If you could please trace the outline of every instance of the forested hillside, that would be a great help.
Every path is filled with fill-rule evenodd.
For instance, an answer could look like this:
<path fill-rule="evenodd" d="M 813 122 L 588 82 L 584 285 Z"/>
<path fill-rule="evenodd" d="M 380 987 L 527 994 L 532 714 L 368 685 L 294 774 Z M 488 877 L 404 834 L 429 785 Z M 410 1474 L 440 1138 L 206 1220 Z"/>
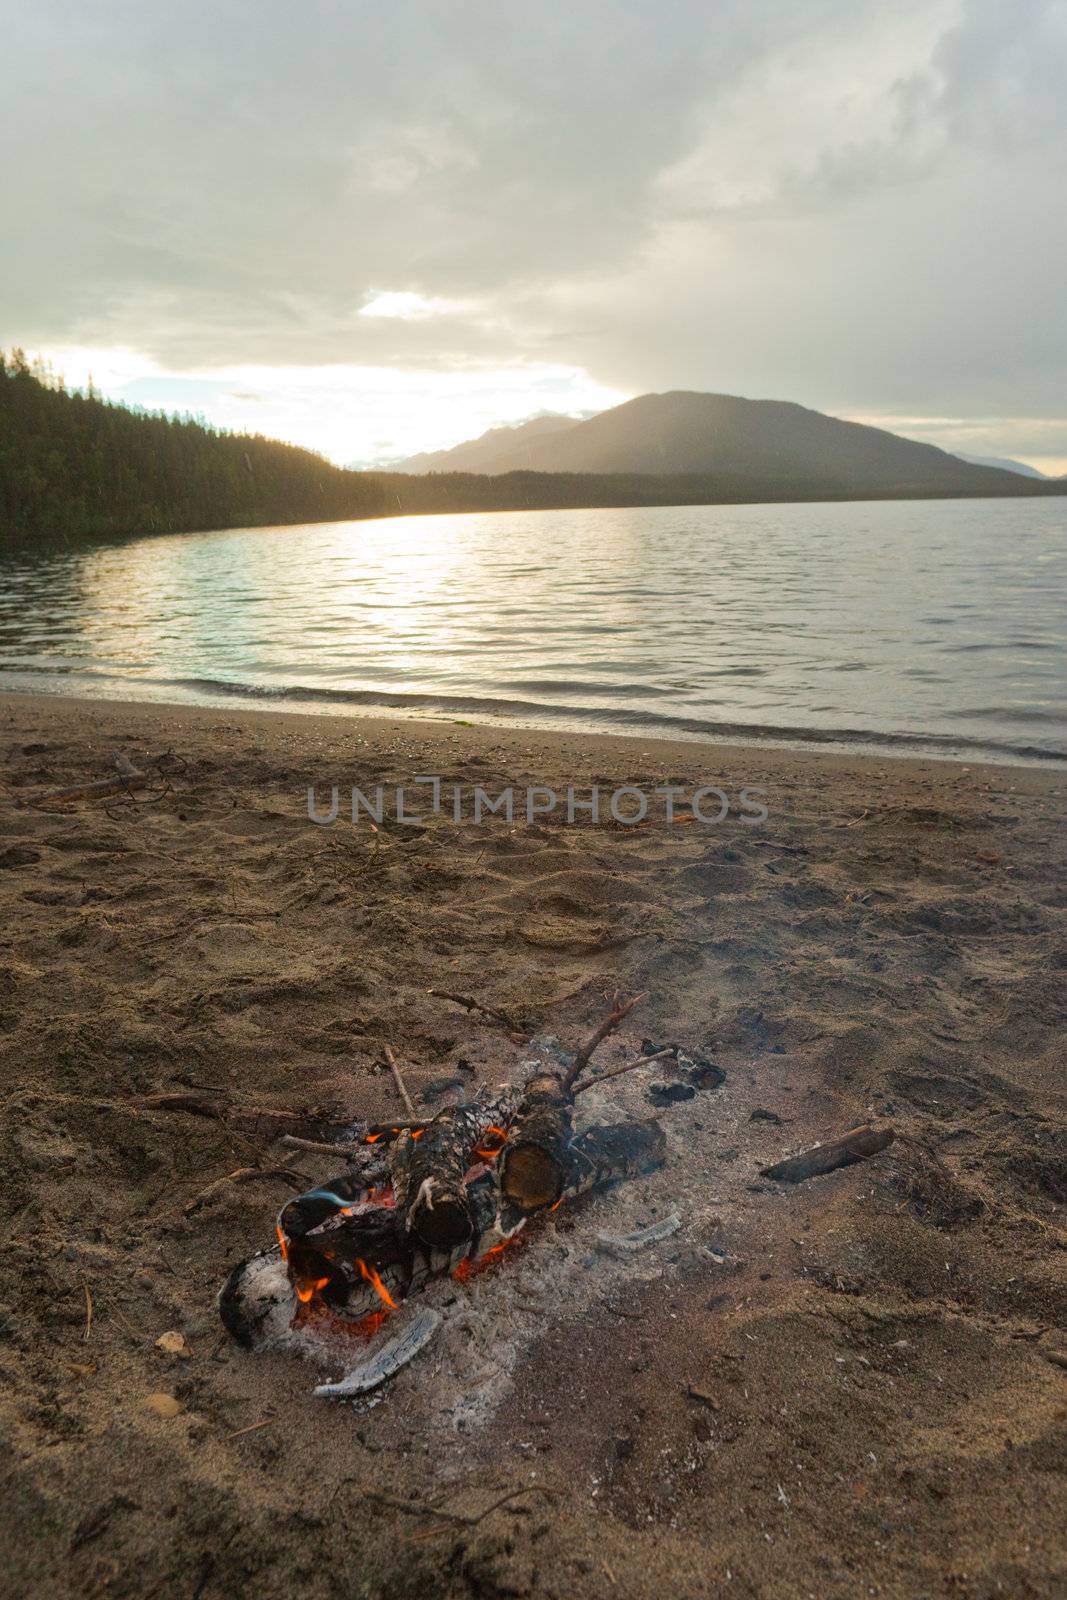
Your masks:
<path fill-rule="evenodd" d="M 372 516 L 382 511 L 382 486 L 365 475 L 342 470 L 309 451 L 258 436 L 224 435 L 194 421 L 132 411 L 91 396 L 67 392 L 18 353 L 0 359 L 0 539 L 7 541 L 160 532 Z"/>

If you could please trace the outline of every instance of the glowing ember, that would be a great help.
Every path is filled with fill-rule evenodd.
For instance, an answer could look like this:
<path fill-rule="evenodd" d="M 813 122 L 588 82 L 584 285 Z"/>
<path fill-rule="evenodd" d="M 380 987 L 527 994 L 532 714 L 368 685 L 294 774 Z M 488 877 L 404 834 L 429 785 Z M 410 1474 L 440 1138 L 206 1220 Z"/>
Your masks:
<path fill-rule="evenodd" d="M 387 1319 L 389 1314 L 385 1309 L 368 1314 L 357 1322 L 353 1324 L 347 1325 L 347 1331 L 358 1337 L 369 1339 L 377 1333 Z"/>
<path fill-rule="evenodd" d="M 455 1281 L 463 1283 L 497 1263 L 506 1252 L 523 1246 L 526 1242 L 525 1237 L 518 1235 L 502 1241 L 477 1258 L 468 1258 L 458 1264 L 452 1274 Z"/>

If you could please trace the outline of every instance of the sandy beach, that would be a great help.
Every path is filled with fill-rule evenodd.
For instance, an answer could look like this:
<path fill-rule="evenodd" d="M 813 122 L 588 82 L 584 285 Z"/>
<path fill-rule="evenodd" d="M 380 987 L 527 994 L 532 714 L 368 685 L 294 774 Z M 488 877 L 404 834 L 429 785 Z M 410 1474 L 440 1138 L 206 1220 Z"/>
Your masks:
<path fill-rule="evenodd" d="M 615 1597 L 1040 1597 L 1062 1595 L 1067 1567 L 1067 1270 L 1064 1027 L 1067 1005 L 1067 772 L 465 725 L 0 696 L 0 1048 L 2 1055 L 0 1346 L 4 1565 L 11 1594 L 152 1597 Z M 442 1335 L 370 1403 L 342 1406 L 311 1396 L 321 1374 L 296 1353 L 249 1354 L 223 1333 L 213 1298 L 234 1263 L 268 1244 L 283 1200 L 338 1170 L 332 1158 L 282 1145 L 272 1112 L 378 1119 L 398 1115 L 396 1087 L 379 1065 L 388 1043 L 422 1106 L 458 1083 L 495 1083 L 546 1033 L 573 1048 L 617 992 L 649 996 L 602 1049 L 604 1068 L 630 1060 L 645 1040 L 679 1042 L 722 1068 L 721 1086 L 661 1110 L 669 1157 L 660 1172 L 558 1213 L 517 1257 L 451 1290 Z M 310 823 L 305 791 L 407 785 L 428 774 L 465 789 L 720 787 L 732 801 L 722 823 L 484 815 L 412 804 L 419 821 Z M 865 1122 L 891 1123 L 898 1141 L 872 1160 L 790 1188 L 759 1177 L 776 1158 Z M 137 795 L 34 804 L 46 790 L 109 777 L 116 750 L 149 776 Z M 596 1233 L 620 1234 L 675 1212 L 681 1227 L 630 1265 L 595 1257 Z M 648 1072 L 589 1096 L 589 1115 L 650 1116 Z M 166 1094 L 215 1097 L 236 1119 L 151 1103 Z M 732 802 L 745 786 L 763 789 L 767 820 L 754 825 Z M 476 997 L 509 1022 L 467 1011 L 431 989 Z"/>

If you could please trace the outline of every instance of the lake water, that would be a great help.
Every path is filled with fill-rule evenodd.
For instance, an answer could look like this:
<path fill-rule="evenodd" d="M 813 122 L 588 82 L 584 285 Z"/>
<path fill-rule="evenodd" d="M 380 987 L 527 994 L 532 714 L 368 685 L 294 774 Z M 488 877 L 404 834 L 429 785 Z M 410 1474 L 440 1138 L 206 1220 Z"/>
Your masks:
<path fill-rule="evenodd" d="M 1015 759 L 1067 760 L 1067 498 L 1049 499 L 591 510 L 421 517 L 144 538 L 88 548 L 0 556 L 0 687 L 211 704 L 253 703 L 322 709 L 385 708 L 435 716 L 686 737 L 742 735 Z"/>

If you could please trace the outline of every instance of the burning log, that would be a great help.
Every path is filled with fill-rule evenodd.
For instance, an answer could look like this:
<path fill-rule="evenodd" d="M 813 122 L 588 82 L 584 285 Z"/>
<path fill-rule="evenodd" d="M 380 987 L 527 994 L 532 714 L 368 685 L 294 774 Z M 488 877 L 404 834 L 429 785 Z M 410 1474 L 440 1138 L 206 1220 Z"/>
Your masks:
<path fill-rule="evenodd" d="M 446 1274 L 463 1275 L 497 1253 L 526 1226 L 530 1213 L 504 1197 L 496 1169 L 482 1164 L 468 1171 L 464 1197 L 470 1220 L 470 1235 L 452 1247 L 438 1248 L 425 1242 L 416 1229 L 407 1227 L 393 1188 L 370 1188 L 351 1172 L 292 1200 L 278 1218 L 279 1248 L 251 1258 L 234 1269 L 219 1295 L 219 1311 L 225 1326 L 246 1347 L 284 1332 L 292 1322 L 295 1298 L 297 1320 L 324 1312 L 355 1328 L 376 1327 L 380 1317 Z M 589 1129 L 569 1143 L 558 1199 L 570 1198 L 650 1170 L 663 1160 L 665 1137 L 658 1123 L 644 1121 Z"/>
<path fill-rule="evenodd" d="M 828 1144 L 816 1146 L 761 1170 L 761 1176 L 784 1182 L 794 1183 L 850 1165 L 879 1153 L 893 1142 L 895 1135 L 894 1128 L 887 1126 L 877 1128 L 866 1125 L 853 1129 Z"/>
<path fill-rule="evenodd" d="M 467 1187 L 472 1229 L 470 1238 L 451 1250 L 430 1249 L 402 1225 L 391 1189 L 360 1191 L 347 1175 L 295 1199 L 283 1209 L 278 1222 L 279 1248 L 248 1259 L 233 1270 L 219 1294 L 219 1312 L 225 1326 L 238 1342 L 250 1347 L 263 1337 L 264 1329 L 279 1332 L 291 1324 L 294 1296 L 298 1318 L 326 1310 L 341 1322 L 359 1327 L 370 1318 L 378 1318 L 471 1258 L 481 1257 L 523 1226 L 525 1219 L 519 1213 L 503 1216 L 495 1174 L 484 1170 Z"/>
<path fill-rule="evenodd" d="M 383 1146 L 385 1183 L 373 1185 L 368 1171 L 352 1170 L 292 1200 L 278 1216 L 278 1249 L 258 1254 L 234 1269 L 219 1295 L 219 1310 L 226 1328 L 248 1346 L 281 1337 L 287 1330 L 324 1316 L 364 1331 L 378 1326 L 382 1317 L 447 1273 L 463 1279 L 500 1254 L 534 1216 L 587 1192 L 649 1171 L 664 1161 L 665 1134 L 656 1120 L 596 1127 L 574 1134 L 574 1096 L 603 1078 L 577 1085 L 595 1048 L 631 1009 L 632 1003 L 616 1006 L 567 1067 L 538 1069 L 520 1091 L 507 1086 L 423 1120 L 398 1121 L 365 1129 L 358 1143 Z M 347 1392 L 361 1392 L 378 1370 L 367 1369 Z"/>
<path fill-rule="evenodd" d="M 423 1129 L 403 1130 L 393 1146 L 391 1163 L 397 1210 L 404 1228 L 415 1233 L 430 1250 L 449 1251 L 470 1239 L 474 1228 L 465 1178 L 471 1164 L 471 1153 L 486 1131 L 484 1110 L 474 1104 L 443 1108 Z"/>

